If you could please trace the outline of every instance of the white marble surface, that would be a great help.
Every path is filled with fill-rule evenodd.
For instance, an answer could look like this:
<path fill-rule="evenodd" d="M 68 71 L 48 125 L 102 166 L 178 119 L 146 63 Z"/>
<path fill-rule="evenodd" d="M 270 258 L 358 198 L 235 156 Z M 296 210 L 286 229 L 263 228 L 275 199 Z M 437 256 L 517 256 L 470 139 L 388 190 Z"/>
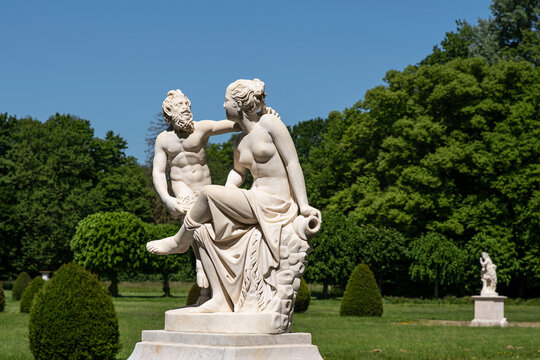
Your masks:
<path fill-rule="evenodd" d="M 475 300 L 474 310 L 475 316 L 471 323 L 471 326 L 507 326 L 508 322 L 504 316 L 504 302 L 505 296 L 488 296 L 485 295 L 481 296 L 475 296 L 471 297 Z"/>
<path fill-rule="evenodd" d="M 282 360 L 323 360 L 317 347 L 311 344 L 311 335 L 303 333 L 294 333 L 275 335 L 204 334 L 157 330 L 153 331 L 143 331 L 142 342 L 137 343 L 134 351 L 128 360 L 173 360 L 183 359 L 226 360 L 249 360 L 263 359 Z"/>
<path fill-rule="evenodd" d="M 277 313 L 188 313 L 183 309 L 177 310 L 170 310 L 165 313 L 165 330 L 170 331 L 205 333 L 251 334 L 274 334 L 281 333 L 284 326 L 287 322 L 287 317 Z"/>
<path fill-rule="evenodd" d="M 499 294 L 496 292 L 497 280 L 496 270 L 497 266 L 492 262 L 487 252 L 482 252 L 480 260 L 481 266 L 481 279 L 482 283 L 481 296 L 496 296 Z"/>

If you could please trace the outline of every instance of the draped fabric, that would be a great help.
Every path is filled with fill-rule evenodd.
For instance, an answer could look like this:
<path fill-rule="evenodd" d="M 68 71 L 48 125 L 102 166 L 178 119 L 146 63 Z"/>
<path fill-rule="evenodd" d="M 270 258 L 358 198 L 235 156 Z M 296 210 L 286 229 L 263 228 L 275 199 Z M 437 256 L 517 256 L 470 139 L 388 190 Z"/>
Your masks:
<path fill-rule="evenodd" d="M 194 234 L 194 238 L 198 247 L 205 250 L 211 259 L 225 291 L 235 311 L 260 312 L 264 310 L 275 294 L 277 285 L 274 272 L 279 267 L 280 255 L 279 250 L 283 227 L 294 220 L 299 209 L 292 199 L 286 200 L 262 191 L 213 186 L 216 191 L 208 191 L 207 196 L 212 218 L 211 222 L 198 227 Z M 186 224 L 191 222 L 186 218 Z"/>

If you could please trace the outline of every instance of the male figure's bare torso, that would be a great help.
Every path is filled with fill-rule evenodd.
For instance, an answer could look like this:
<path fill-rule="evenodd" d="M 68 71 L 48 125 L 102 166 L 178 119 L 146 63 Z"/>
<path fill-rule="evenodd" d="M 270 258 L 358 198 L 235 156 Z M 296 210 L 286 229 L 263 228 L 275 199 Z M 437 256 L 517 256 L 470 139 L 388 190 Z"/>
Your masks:
<path fill-rule="evenodd" d="M 206 162 L 206 147 L 210 136 L 231 132 L 236 130 L 233 122 L 226 120 L 219 121 L 203 120 L 194 123 L 194 129 L 192 133 L 186 133 L 174 129 L 169 129 L 159 134 L 156 140 L 153 170 L 153 181 L 158 193 L 173 216 L 177 217 L 184 214 L 195 199 L 202 187 L 211 184 L 210 172 Z M 170 196 L 166 187 L 166 166 L 168 162 L 170 166 L 170 176 L 172 191 L 176 197 Z"/>

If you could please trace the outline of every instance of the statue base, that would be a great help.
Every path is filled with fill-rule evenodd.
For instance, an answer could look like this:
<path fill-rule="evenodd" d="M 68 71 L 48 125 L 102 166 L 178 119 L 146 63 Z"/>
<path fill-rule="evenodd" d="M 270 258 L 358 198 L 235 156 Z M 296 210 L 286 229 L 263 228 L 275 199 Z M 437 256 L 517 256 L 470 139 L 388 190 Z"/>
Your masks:
<path fill-rule="evenodd" d="M 503 327 L 509 325 L 504 315 L 504 300 L 506 296 L 485 296 L 471 296 L 475 301 L 475 316 L 470 325 L 473 326 L 499 326 Z"/>
<path fill-rule="evenodd" d="M 185 311 L 190 309 L 186 307 L 178 309 L 166 311 L 165 316 L 165 330 L 169 331 L 184 332 L 207 333 L 244 334 L 277 334 L 286 332 L 287 322 L 287 317 L 277 313 L 189 313 Z"/>
<path fill-rule="evenodd" d="M 265 334 L 228 334 L 181 332 L 158 330 L 148 330 L 142 332 L 142 342 L 137 343 L 133 352 L 127 360 L 171 360 L 183 359 L 232 360 L 265 359 L 300 360 L 323 360 L 316 346 L 311 344 L 311 333 L 288 333 L 275 335 Z"/>

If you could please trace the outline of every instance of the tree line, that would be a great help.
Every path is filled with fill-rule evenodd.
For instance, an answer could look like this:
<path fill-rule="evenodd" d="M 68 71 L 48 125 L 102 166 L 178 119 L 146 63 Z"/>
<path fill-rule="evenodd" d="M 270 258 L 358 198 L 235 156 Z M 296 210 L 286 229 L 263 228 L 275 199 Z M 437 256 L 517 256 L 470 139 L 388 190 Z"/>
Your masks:
<path fill-rule="evenodd" d="M 539 113 L 540 75 L 538 68 L 540 38 L 537 26 L 539 11 L 536 0 L 494 0 L 491 6 L 492 16 L 473 25 L 462 20 L 425 59 L 400 71 L 387 71 L 384 85 L 368 90 L 362 100 L 341 112 L 335 111 L 326 117 L 301 122 L 290 128 L 304 172 L 310 203 L 323 211 L 323 227 L 314 241 L 305 277 L 310 281 L 322 283 L 326 294 L 330 285 L 342 287 L 356 264 L 365 263 L 371 267 L 383 294 L 416 296 L 473 294 L 480 289 L 478 257 L 486 250 L 498 267 L 497 271 L 504 294 L 516 296 L 538 296 L 540 292 L 540 127 Z M 149 165 L 139 165 L 134 158 L 125 155 L 126 141 L 110 131 L 103 140 L 95 136 L 89 122 L 71 115 L 55 115 L 45 122 L 0 114 L 0 262 L 0 273 L 11 275 L 20 271 L 53 270 L 74 258 L 70 243 L 79 221 L 96 212 L 128 211 L 148 223 L 171 222 L 152 187 Z M 232 139 L 222 144 L 208 144 L 207 156 L 214 184 L 223 184 L 232 165 Z M 161 126 L 154 124 L 149 137 Z"/>

